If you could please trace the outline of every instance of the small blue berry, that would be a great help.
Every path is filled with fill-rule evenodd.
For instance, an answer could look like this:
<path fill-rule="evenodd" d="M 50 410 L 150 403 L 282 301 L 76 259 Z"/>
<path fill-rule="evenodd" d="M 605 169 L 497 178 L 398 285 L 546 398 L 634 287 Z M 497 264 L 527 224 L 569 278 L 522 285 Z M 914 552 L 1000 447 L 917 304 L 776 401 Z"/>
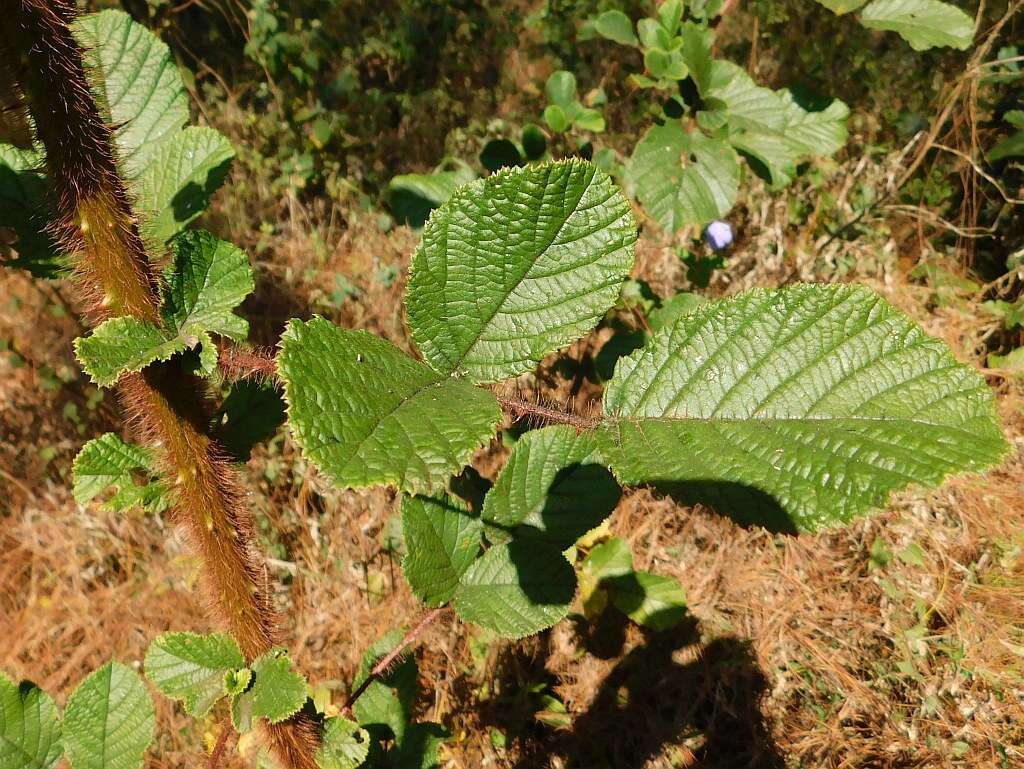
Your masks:
<path fill-rule="evenodd" d="M 712 250 L 717 252 L 725 249 L 733 243 L 733 233 L 730 224 L 723 221 L 717 220 L 710 223 L 705 230 L 705 239 Z"/>

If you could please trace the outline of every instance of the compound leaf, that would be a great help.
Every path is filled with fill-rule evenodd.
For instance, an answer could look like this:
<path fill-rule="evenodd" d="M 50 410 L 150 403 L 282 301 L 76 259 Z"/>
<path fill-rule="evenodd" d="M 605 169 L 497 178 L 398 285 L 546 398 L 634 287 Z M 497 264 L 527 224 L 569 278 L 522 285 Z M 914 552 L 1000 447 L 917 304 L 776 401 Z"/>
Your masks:
<path fill-rule="evenodd" d="M 187 127 L 161 143 L 134 184 L 135 197 L 134 206 L 143 216 L 143 233 L 155 242 L 163 243 L 170 239 L 206 209 L 213 194 L 224 182 L 235 153 L 230 141 L 215 130 L 203 127 Z"/>
<path fill-rule="evenodd" d="M 247 690 L 233 697 L 231 709 L 232 723 L 241 734 L 250 730 L 254 719 L 264 718 L 271 723 L 277 723 L 290 717 L 300 710 L 307 699 L 308 688 L 304 677 L 293 669 L 291 660 L 285 650 L 275 649 L 256 659 L 249 667 L 252 673 L 251 685 Z"/>
<path fill-rule="evenodd" d="M 453 605 L 460 618 L 509 638 L 519 638 L 545 630 L 567 615 L 575 591 L 576 581 L 573 569 L 557 547 L 533 541 L 514 541 L 510 543 L 493 546 L 469 567 L 455 593 Z"/>
<path fill-rule="evenodd" d="M 732 207 L 738 192 L 740 169 L 737 154 L 727 141 L 708 137 L 699 132 L 685 132 L 678 122 L 652 127 L 636 146 L 628 170 L 628 179 L 642 205 L 661 227 L 672 232 L 692 224 L 701 225 L 724 216 Z"/>
<path fill-rule="evenodd" d="M 682 620 L 686 612 L 686 594 L 679 582 L 672 578 L 643 571 L 630 572 L 605 579 L 602 585 L 608 590 L 610 599 L 613 605 L 638 624 L 660 631 L 673 627 Z"/>
<path fill-rule="evenodd" d="M 92 89 L 109 113 L 109 123 L 117 127 L 115 135 L 121 160 L 129 177 L 134 177 L 144 169 L 163 141 L 177 133 L 189 119 L 187 95 L 182 79 L 166 45 L 143 25 L 135 22 L 128 14 L 118 10 L 106 10 L 80 17 L 74 24 L 75 35 L 86 52 L 87 69 L 92 77 Z"/>
<path fill-rule="evenodd" d="M 246 254 L 234 244 L 219 239 L 204 230 L 185 231 L 174 240 L 174 260 L 166 275 L 167 283 L 162 310 L 165 322 L 171 327 L 178 329 L 182 338 L 198 337 L 205 333 L 216 333 L 237 340 L 243 340 L 248 334 L 248 322 L 233 311 L 254 289 L 253 274 Z"/>
<path fill-rule="evenodd" d="M 66 707 L 63 726 L 64 741 L 70 762 L 74 769 L 141 769 L 144 755 L 153 738 L 155 719 L 152 701 L 138 673 L 121 663 L 113 661 L 95 671 L 80 683 L 70 697 Z"/>
<path fill-rule="evenodd" d="M 567 425 L 556 425 L 528 432 L 518 441 L 494 485 L 485 498 L 482 515 L 485 522 L 501 528 L 518 540 L 534 539 L 546 542 L 560 549 L 568 547 L 612 513 L 621 495 L 619 485 L 601 462 L 597 449 L 597 439 L 593 432 L 577 433 L 576 429 Z"/>
<path fill-rule="evenodd" d="M 303 453 L 338 485 L 346 488 L 392 483 L 405 492 L 418 493 L 443 488 L 449 477 L 464 466 L 474 451 L 492 435 L 502 415 L 494 396 L 464 380 L 441 376 L 422 363 L 417 362 L 386 341 L 363 331 L 342 330 L 320 317 L 307 322 L 293 320 L 283 334 L 277 369 L 284 381 L 290 428 Z"/>
<path fill-rule="evenodd" d="M 316 763 L 322 769 L 355 769 L 363 764 L 369 752 L 370 736 L 367 731 L 351 720 L 339 716 L 330 718 L 325 721 L 323 733 L 316 757 Z"/>
<path fill-rule="evenodd" d="M 401 742 L 411 716 L 417 689 L 418 670 L 415 658 L 408 655 L 384 675 L 373 681 L 356 701 L 353 708 L 360 724 L 366 727 L 374 738 L 384 739 L 392 737 Z M 399 628 L 389 632 L 376 641 L 363 655 L 358 673 L 353 682 L 354 687 L 360 686 L 378 661 L 392 650 L 403 639 L 405 630 Z"/>
<path fill-rule="evenodd" d="M 168 506 L 168 489 L 163 482 L 152 480 L 144 484 L 137 484 L 133 472 L 141 472 L 151 477 L 155 474 L 153 453 L 146 448 L 126 443 L 113 433 L 107 433 L 86 443 L 79 452 L 73 464 L 73 495 L 78 504 L 86 504 L 110 487 L 114 487 L 114 494 L 104 505 L 108 510 L 123 511 L 138 505 L 151 512 L 160 512 Z"/>
<path fill-rule="evenodd" d="M 603 397 L 609 421 L 601 448 L 622 483 L 653 483 L 688 499 L 700 497 L 745 522 L 757 522 L 782 530 L 813 530 L 840 523 L 885 504 L 891 491 L 916 483 L 932 487 L 952 472 L 981 469 L 998 461 L 1007 449 L 995 418 L 992 394 L 977 371 L 956 362 L 949 349 L 871 291 L 854 285 L 799 285 L 775 291 L 757 290 L 701 307 L 656 334 L 645 348 L 620 360 Z"/>
<path fill-rule="evenodd" d="M 975 30 L 974 20 L 960 8 L 939 0 L 874 0 L 861 11 L 860 21 L 866 28 L 896 31 L 915 50 L 921 51 L 936 47 L 951 47 L 961 50 L 968 49 L 973 41 Z"/>
<path fill-rule="evenodd" d="M 111 387 L 123 373 L 138 371 L 157 360 L 165 361 L 186 348 L 186 343 L 181 337 L 169 334 L 153 324 L 130 317 L 120 317 L 107 320 L 94 329 L 89 335 L 77 338 L 74 343 L 76 355 L 83 369 L 98 386 Z"/>
<path fill-rule="evenodd" d="M 60 740 L 61 732 L 57 709 L 52 699 L 38 687 L 28 682 L 17 685 L 0 672 L 0 769 L 51 769 L 61 757 L 63 750 Z"/>
<path fill-rule="evenodd" d="M 221 633 L 204 635 L 186 632 L 160 634 L 151 644 L 145 658 L 145 673 L 152 683 L 166 696 L 183 702 L 186 712 L 195 717 L 203 717 L 218 699 L 226 694 L 225 675 L 245 666 L 246 662 L 238 645 L 230 636 Z"/>
<path fill-rule="evenodd" d="M 616 299 L 622 283 L 633 264 L 636 228 L 628 203 L 608 176 L 588 162 L 572 160 L 505 170 L 462 187 L 429 218 L 411 264 L 406 301 L 411 334 L 427 362 L 441 373 L 464 373 L 477 382 L 493 381 L 530 371 L 541 358 L 590 331 Z"/>
<path fill-rule="evenodd" d="M 401 513 L 406 552 L 403 562 L 403 571 L 415 595 L 428 606 L 440 606 L 450 600 L 461 577 L 480 552 L 483 525 L 479 518 L 471 515 L 465 505 L 455 498 L 445 495 L 437 498 L 421 497 L 407 497 L 403 499 Z"/>

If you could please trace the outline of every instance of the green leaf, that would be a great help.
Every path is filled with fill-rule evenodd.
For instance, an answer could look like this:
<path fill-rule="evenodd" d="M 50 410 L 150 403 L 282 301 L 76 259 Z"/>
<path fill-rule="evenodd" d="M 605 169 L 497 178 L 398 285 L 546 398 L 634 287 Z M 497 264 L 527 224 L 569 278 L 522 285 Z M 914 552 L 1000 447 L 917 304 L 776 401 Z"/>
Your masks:
<path fill-rule="evenodd" d="M 438 498 L 415 497 L 403 499 L 401 511 L 406 553 L 402 566 L 405 575 L 415 595 L 428 606 L 441 606 L 451 599 L 462 575 L 479 554 L 483 527 L 479 518 L 471 515 L 465 505 L 455 498 L 445 495 Z"/>
<path fill-rule="evenodd" d="M 767 179 L 777 189 L 789 183 L 795 175 L 797 162 L 806 157 L 831 155 L 845 144 L 847 137 L 846 120 L 850 112 L 843 102 L 834 99 L 826 109 L 812 112 L 802 109 L 788 89 L 775 92 L 756 85 L 746 72 L 731 62 L 715 61 L 712 73 L 712 83 L 707 96 L 709 102 L 719 105 L 716 110 L 701 113 L 699 119 L 706 124 L 724 122 L 730 130 L 730 140 L 735 147 L 760 161 L 767 172 Z"/>
<path fill-rule="evenodd" d="M 579 110 L 573 122 L 579 129 L 599 133 L 605 131 L 605 121 L 602 115 L 597 109 L 589 108 L 584 108 Z"/>
<path fill-rule="evenodd" d="M 246 461 L 249 457 L 253 447 L 272 437 L 286 419 L 286 407 L 275 386 L 243 380 L 233 383 L 220 408 L 215 427 L 220 444 L 238 461 Z"/>
<path fill-rule="evenodd" d="M 627 575 L 633 573 L 633 557 L 629 543 L 619 537 L 613 537 L 607 541 L 595 546 L 584 561 L 582 567 L 586 574 L 596 580 L 600 580 Z"/>
<path fill-rule="evenodd" d="M 458 187 L 477 178 L 477 174 L 468 166 L 464 165 L 453 171 L 439 171 L 429 174 L 409 174 L 396 176 L 388 183 L 387 202 L 399 223 L 406 224 L 415 227 L 421 227 L 427 219 L 430 212 L 448 200 Z"/>
<path fill-rule="evenodd" d="M 63 750 L 60 740 L 61 730 L 57 709 L 52 699 L 43 691 L 29 682 L 15 684 L 0 672 L 0 769 L 51 769 L 61 757 Z"/>
<path fill-rule="evenodd" d="M 366 729 L 361 728 L 354 722 L 342 717 L 332 717 L 325 721 L 323 733 L 316 757 L 316 763 L 322 769 L 355 769 L 363 764 L 369 752 L 370 736 Z"/>
<path fill-rule="evenodd" d="M 354 704 L 353 709 L 361 725 L 365 726 L 376 739 L 394 738 L 400 742 L 410 720 L 417 689 L 418 675 L 417 665 L 414 657 L 408 655 L 382 677 L 372 682 Z M 363 683 L 378 660 L 390 652 L 404 638 L 405 630 L 398 628 L 384 635 L 369 648 L 363 655 L 358 673 L 353 682 L 353 687 L 357 688 Z"/>
<path fill-rule="evenodd" d="M 227 694 L 233 697 L 244 693 L 248 688 L 253 678 L 252 671 L 248 668 L 241 668 L 231 671 L 227 671 L 224 675 L 224 686 Z"/>
<path fill-rule="evenodd" d="M 186 632 L 160 634 L 151 644 L 145 658 L 145 673 L 152 683 L 166 696 L 183 702 L 186 712 L 195 717 L 203 717 L 218 699 L 227 694 L 225 674 L 244 667 L 246 661 L 234 639 L 223 633 L 203 635 Z"/>
<path fill-rule="evenodd" d="M 647 318 L 649 328 L 651 332 L 656 332 L 673 323 L 681 317 L 706 304 L 708 300 L 703 295 L 687 292 L 679 292 L 664 302 L 662 306 L 652 311 Z"/>
<path fill-rule="evenodd" d="M 137 484 L 132 472 L 142 472 L 151 478 L 156 475 L 154 457 L 151 451 L 139 446 L 126 443 L 113 433 L 107 433 L 86 443 L 76 457 L 72 467 L 73 479 L 73 496 L 80 505 L 86 504 L 110 487 L 114 487 L 115 494 L 103 505 L 108 509 L 121 512 L 137 505 L 151 512 L 160 512 L 169 505 L 169 492 L 164 482 L 151 480 L 144 484 Z"/>
<path fill-rule="evenodd" d="M 58 278 L 68 270 L 67 256 L 62 253 L 46 229 L 53 217 L 47 202 L 47 186 L 40 169 L 44 166 L 43 157 L 35 151 L 19 149 L 9 144 L 0 144 L 0 227 L 10 228 L 18 238 L 13 247 L 18 254 L 16 259 L 3 262 L 4 265 L 26 269 L 36 278 Z"/>
<path fill-rule="evenodd" d="M 363 331 L 345 331 L 319 317 L 306 322 L 293 319 L 283 335 L 277 368 L 285 386 L 291 433 L 307 457 L 337 485 L 348 488 L 390 483 L 411 494 L 443 488 L 448 479 L 466 464 L 474 451 L 493 435 L 502 414 L 494 395 L 463 380 L 441 376 L 423 364 L 413 360 L 386 341 Z"/>
<path fill-rule="evenodd" d="M 676 580 L 668 577 L 641 571 L 628 573 L 606 579 L 604 585 L 609 591 L 610 599 L 615 606 L 632 620 L 637 623 L 658 631 L 665 630 L 678 624 L 686 614 L 686 598 L 684 589 Z"/>
<path fill-rule="evenodd" d="M 1007 137 L 995 144 L 987 154 L 988 160 L 993 163 L 1008 157 L 1024 157 L 1024 131 L 1020 131 Z"/>
<path fill-rule="evenodd" d="M 643 18 L 637 22 L 637 30 L 642 47 L 647 50 L 654 49 L 658 49 L 667 50 L 672 47 L 672 37 L 662 26 L 659 21 L 653 18 Z"/>
<path fill-rule="evenodd" d="M 629 205 L 610 178 L 590 163 L 574 160 L 509 169 L 464 187 L 430 217 L 411 264 L 406 301 L 409 324 L 413 338 L 428 363 L 441 373 L 465 373 L 478 382 L 494 381 L 530 371 L 544 356 L 588 333 L 616 299 L 621 285 L 633 264 L 636 228 Z"/>
<path fill-rule="evenodd" d="M 195 345 L 191 338 L 197 338 L 204 334 L 215 333 L 237 340 L 244 340 L 248 333 L 248 322 L 234 313 L 235 308 L 254 290 L 254 279 L 248 259 L 244 252 L 233 244 L 218 239 L 206 231 L 190 230 L 183 233 L 174 240 L 174 259 L 167 272 L 162 314 L 167 325 L 179 330 L 180 336 Z"/>
<path fill-rule="evenodd" d="M 453 607 L 461 618 L 508 638 L 519 638 L 539 632 L 551 626 L 567 615 L 575 590 L 576 581 L 573 569 L 557 547 L 531 541 L 513 542 L 492 547 L 467 570 L 454 596 Z"/>
<path fill-rule="evenodd" d="M 155 720 L 152 702 L 139 674 L 119 662 L 113 661 L 95 671 L 80 683 L 68 700 L 65 711 L 63 727 L 64 742 L 69 760 L 74 769 L 142 769 L 144 754 L 153 740 Z"/>
<path fill-rule="evenodd" d="M 234 156 L 234 150 L 229 140 L 215 130 L 201 127 L 188 127 L 161 143 L 133 186 L 135 194 L 134 208 L 142 215 L 144 234 L 153 241 L 163 243 L 171 239 L 206 209 L 214 192 L 223 184 Z"/>
<path fill-rule="evenodd" d="M 571 72 L 560 70 L 550 74 L 545 86 L 545 91 L 550 103 L 564 108 L 576 101 L 577 88 L 575 76 Z"/>
<path fill-rule="evenodd" d="M 688 225 L 701 225 L 724 216 L 731 209 L 738 192 L 740 169 L 737 154 L 726 141 L 710 138 L 699 132 L 686 133 L 678 123 L 652 127 L 636 146 L 627 173 L 627 178 L 641 204 L 662 228 L 672 233 Z"/>
<path fill-rule="evenodd" d="M 1019 376 L 1024 374 L 1024 347 L 1019 347 L 1004 355 L 992 353 L 988 355 L 987 362 L 989 368 L 1005 370 L 1012 374 Z"/>
<path fill-rule="evenodd" d="M 598 525 L 613 512 L 621 495 L 618 484 L 601 463 L 595 435 L 591 432 L 579 433 L 569 425 L 556 425 L 528 432 L 517 441 L 507 462 L 494 485 L 485 498 L 482 514 L 484 521 L 502 528 L 519 540 L 533 539 L 548 543 L 560 550 L 570 546 L 581 536 Z"/>
<path fill-rule="evenodd" d="M 687 67 L 700 93 L 704 93 L 710 86 L 714 61 L 712 50 L 715 34 L 705 26 L 688 21 L 683 24 L 680 35 L 682 42 L 680 50 Z"/>
<path fill-rule="evenodd" d="M 186 349 L 186 343 L 181 337 L 170 334 L 152 324 L 129 317 L 118 317 L 103 322 L 87 336 L 77 338 L 74 343 L 76 355 L 83 369 L 98 386 L 107 387 L 114 385 L 123 373 L 139 371 L 153 362 L 169 360 L 174 354 Z"/>
<path fill-rule="evenodd" d="M 868 289 L 850 285 L 799 285 L 775 291 L 756 290 L 697 309 L 655 335 L 645 348 L 620 360 L 603 396 L 608 422 L 601 448 L 622 484 L 653 483 L 687 500 L 703 499 L 747 523 L 756 522 L 781 530 L 813 530 L 847 521 L 885 504 L 891 492 L 913 483 L 931 487 L 953 472 L 979 470 L 1000 460 L 1007 448 L 997 423 L 991 393 L 979 373 L 956 362 L 948 348 Z"/>
<path fill-rule="evenodd" d="M 834 13 L 838 15 L 846 14 L 859 8 L 864 5 L 867 0 L 816 0 L 819 4 L 824 6 Z"/>
<path fill-rule="evenodd" d="M 251 687 L 233 698 L 231 709 L 232 723 L 241 734 L 250 730 L 254 719 L 264 718 L 271 723 L 277 723 L 290 717 L 301 709 L 308 696 L 308 688 L 304 677 L 294 670 L 287 652 L 282 649 L 275 649 L 259 657 L 249 666 L 252 672 Z"/>
<path fill-rule="evenodd" d="M 860 20 L 865 27 L 896 32 L 916 50 L 921 51 L 936 47 L 951 47 L 961 50 L 969 48 L 973 41 L 975 29 L 974 20 L 960 8 L 939 0 L 874 0 L 861 11 Z"/>
<path fill-rule="evenodd" d="M 557 133 L 562 133 L 568 130 L 571 125 L 571 121 L 566 112 L 561 106 L 552 104 L 546 107 L 543 114 L 545 122 L 551 130 Z"/>
<path fill-rule="evenodd" d="M 396 769 L 437 769 L 441 766 L 438 754 L 440 746 L 452 735 L 440 724 L 428 722 L 422 722 L 408 725 L 395 753 L 394 752 L 392 766 Z M 390 753 L 389 760 L 393 757 Z"/>
<path fill-rule="evenodd" d="M 786 120 L 786 106 L 773 90 L 757 85 L 743 68 L 729 61 L 720 59 L 713 62 L 708 86 L 702 93 L 708 107 L 707 112 L 702 112 L 700 118 L 703 123 L 708 112 L 712 113 L 716 122 L 720 120 L 728 125 L 730 131 L 778 132 L 785 128 Z"/>
<path fill-rule="evenodd" d="M 659 21 L 664 30 L 670 35 L 675 35 L 678 30 L 684 11 L 684 5 L 682 0 L 664 0 L 658 8 L 658 15 Z"/>
<path fill-rule="evenodd" d="M 602 12 L 594 21 L 594 30 L 603 37 L 624 45 L 637 46 L 639 42 L 633 30 L 633 25 L 626 13 L 616 10 Z"/>
<path fill-rule="evenodd" d="M 86 62 L 94 93 L 109 112 L 109 123 L 117 127 L 115 137 L 124 169 L 130 179 L 142 172 L 165 140 L 177 134 L 189 119 L 187 95 L 180 75 L 167 46 L 143 25 L 133 21 L 129 15 L 119 10 L 108 10 L 83 16 L 74 23 L 74 32 L 86 52 Z"/>
<path fill-rule="evenodd" d="M 644 57 L 645 68 L 657 79 L 680 80 L 687 78 L 689 72 L 681 53 L 677 51 L 670 52 L 655 48 L 646 51 Z"/>
<path fill-rule="evenodd" d="M 776 92 L 785 110 L 783 137 L 794 153 L 799 156 L 831 156 L 845 145 L 848 137 L 846 122 L 849 115 L 849 109 L 846 104 L 836 98 L 826 108 L 816 111 L 809 111 L 800 106 L 787 88 Z"/>

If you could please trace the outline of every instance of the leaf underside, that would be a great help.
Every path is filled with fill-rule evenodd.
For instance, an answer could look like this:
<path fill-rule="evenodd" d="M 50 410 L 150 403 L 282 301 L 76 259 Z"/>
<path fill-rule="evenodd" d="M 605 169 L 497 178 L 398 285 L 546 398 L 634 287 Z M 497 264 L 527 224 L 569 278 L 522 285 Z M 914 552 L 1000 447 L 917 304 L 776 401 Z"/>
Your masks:
<path fill-rule="evenodd" d="M 363 331 L 342 330 L 320 317 L 307 322 L 293 320 L 283 335 L 277 368 L 284 381 L 291 433 L 307 457 L 337 485 L 348 488 L 390 483 L 411 494 L 442 489 L 450 476 L 462 469 L 472 454 L 492 435 L 502 415 L 495 397 L 466 380 L 443 376 L 411 358 L 386 341 Z"/>
<path fill-rule="evenodd" d="M 589 332 L 617 298 L 620 286 L 633 265 L 636 228 L 628 203 L 608 176 L 590 163 L 574 160 L 505 170 L 464 186 L 430 216 L 411 263 L 406 303 L 410 332 L 428 364 L 441 373 L 464 373 L 477 382 L 496 381 L 529 371 L 545 356 Z"/>
<path fill-rule="evenodd" d="M 226 634 L 197 635 L 191 632 L 164 633 L 154 640 L 146 654 L 145 663 L 145 674 L 161 692 L 171 698 L 183 701 L 186 711 L 196 717 L 203 717 L 218 699 L 226 694 L 225 673 L 245 667 L 245 659 L 235 641 Z"/>
<path fill-rule="evenodd" d="M 701 307 L 655 335 L 645 348 L 620 361 L 603 397 L 608 423 L 602 432 L 602 450 L 620 481 L 626 484 L 652 483 L 688 501 L 703 500 L 747 523 L 758 523 L 783 531 L 814 530 L 844 522 L 885 504 L 891 491 L 913 484 L 933 486 L 951 472 L 979 470 L 998 461 L 1007 448 L 996 421 L 991 392 L 978 372 L 957 362 L 948 348 L 868 289 L 855 286 L 800 285 L 775 291 L 757 290 Z"/>
<path fill-rule="evenodd" d="M 974 20 L 957 6 L 938 0 L 875 0 L 861 10 L 860 21 L 867 28 L 895 31 L 915 50 L 921 51 L 936 47 L 951 47 L 961 50 L 969 49 L 974 37 Z"/>

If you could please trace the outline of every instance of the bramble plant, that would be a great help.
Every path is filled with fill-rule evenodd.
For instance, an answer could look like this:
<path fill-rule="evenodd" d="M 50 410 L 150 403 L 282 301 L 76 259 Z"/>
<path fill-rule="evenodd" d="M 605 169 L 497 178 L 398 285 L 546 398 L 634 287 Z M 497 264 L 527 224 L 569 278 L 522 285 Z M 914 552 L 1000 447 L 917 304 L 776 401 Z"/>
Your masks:
<path fill-rule="evenodd" d="M 142 667 L 152 685 L 197 718 L 222 703 L 240 734 L 256 728 L 275 759 L 285 768 L 436 765 L 441 726 L 411 723 L 416 663 L 396 662 L 429 623 L 446 612 L 510 639 L 541 632 L 566 617 L 580 585 L 589 614 L 610 604 L 637 622 L 660 630 L 677 624 L 686 608 L 681 586 L 666 577 L 634 569 L 627 544 L 616 538 L 596 545 L 584 537 L 612 516 L 624 486 L 646 485 L 684 501 L 704 500 L 743 523 L 796 534 L 841 525 L 884 505 L 893 491 L 993 465 L 1007 450 L 986 382 L 947 348 L 870 290 L 855 285 L 803 285 L 748 292 L 717 301 L 668 304 L 641 348 L 617 360 L 596 414 L 570 413 L 509 397 L 499 384 L 533 372 L 541 361 L 591 332 L 619 298 L 633 266 L 637 227 L 630 205 L 611 177 L 579 158 L 510 168 L 458 187 L 427 219 L 409 270 L 405 306 L 416 357 L 363 330 L 343 329 L 321 317 L 290 320 L 273 359 L 243 348 L 248 325 L 235 311 L 255 286 L 249 261 L 240 248 L 188 227 L 224 179 L 231 148 L 210 129 L 187 128 L 185 92 L 165 45 L 123 13 L 108 11 L 74 21 L 70 5 L 24 0 L 1 5 L 12 21 L 1 32 L 36 137 L 30 148 L 0 147 L 2 180 L 16 182 L 18 207 L 4 206 L 2 223 L 17 230 L 21 264 L 42 275 L 65 264 L 74 268 L 93 329 L 74 345 L 82 367 L 99 386 L 118 388 L 144 446 L 107 434 L 85 444 L 74 466 L 74 497 L 83 504 L 112 489 L 106 505 L 172 511 L 204 564 L 206 592 L 225 633 L 170 632 L 154 637 Z M 281 645 L 241 485 L 228 457 L 267 431 L 245 423 L 246 441 L 207 399 L 207 379 L 269 378 L 282 386 L 290 435 L 309 461 L 339 489 L 387 485 L 400 491 L 405 579 L 429 611 L 409 632 L 391 632 L 368 651 L 344 706 L 310 702 L 309 687 Z M 665 3 L 658 21 L 672 51 L 677 37 L 696 41 L 684 62 L 701 90 L 700 129 L 658 126 L 638 146 L 632 174 L 643 202 L 667 228 L 716 217 L 730 206 L 737 176 L 736 148 L 745 148 L 785 180 L 796 158 L 840 143 L 845 106 L 807 113 L 787 93 L 758 88 L 735 64 L 711 60 L 707 27 L 681 26 L 681 4 Z M 0 678 L 0 766 L 51 767 L 65 751 L 74 769 L 139 768 L 153 735 L 152 703 L 137 672 L 113 661 L 86 678 L 69 698 L 63 719 L 45 692 Z M 510 416 L 544 424 L 521 436 L 490 489 L 467 490 L 464 470 Z M 277 412 L 255 413 L 274 425 Z"/>

